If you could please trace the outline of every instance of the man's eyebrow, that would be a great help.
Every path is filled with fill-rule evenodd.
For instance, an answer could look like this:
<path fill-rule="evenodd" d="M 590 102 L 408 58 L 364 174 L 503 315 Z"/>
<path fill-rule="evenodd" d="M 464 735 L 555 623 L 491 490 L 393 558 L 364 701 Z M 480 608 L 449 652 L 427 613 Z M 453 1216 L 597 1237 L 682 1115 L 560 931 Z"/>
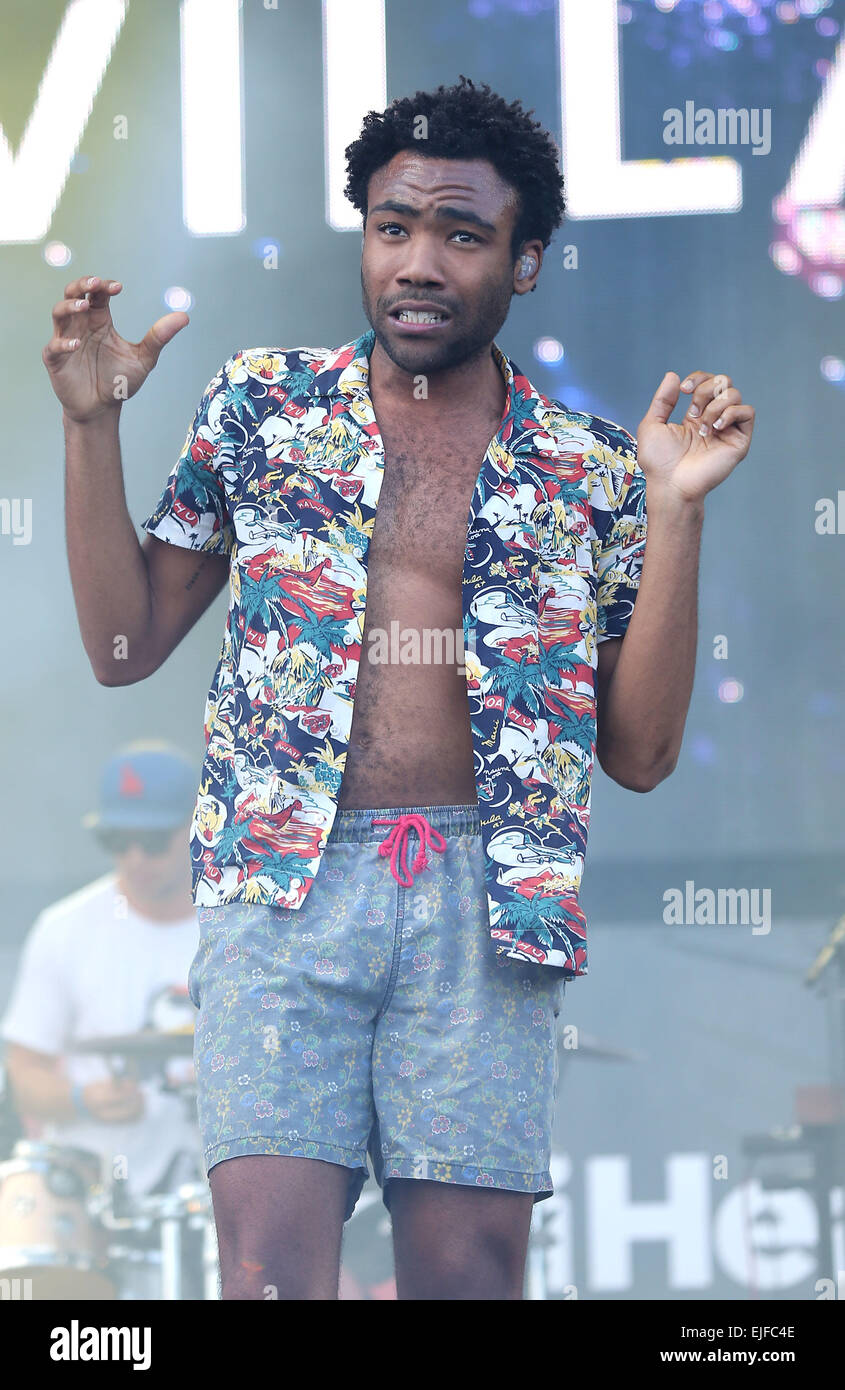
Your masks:
<path fill-rule="evenodd" d="M 494 235 L 499 231 L 497 227 L 470 210 L 452 207 L 441 206 L 436 211 L 435 216 L 440 218 L 470 223 L 479 226 Z M 392 211 L 411 218 L 420 216 L 420 210 L 398 200 L 389 199 L 369 209 L 369 215 L 382 211 Z"/>

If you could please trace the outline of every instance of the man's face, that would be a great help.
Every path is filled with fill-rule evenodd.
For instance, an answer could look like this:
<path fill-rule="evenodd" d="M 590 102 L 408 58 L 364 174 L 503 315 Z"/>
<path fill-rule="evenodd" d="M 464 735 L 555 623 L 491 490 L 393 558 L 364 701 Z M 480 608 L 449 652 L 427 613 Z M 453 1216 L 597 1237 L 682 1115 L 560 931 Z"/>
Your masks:
<path fill-rule="evenodd" d="M 153 850 L 144 847 L 143 842 L 136 840 L 114 854 L 115 864 L 123 881 L 137 899 L 150 902 L 167 898 L 184 886 L 189 872 L 188 842 L 191 822 L 168 833 L 162 832 L 162 844 Z"/>
<path fill-rule="evenodd" d="M 510 241 L 518 210 L 518 193 L 501 179 L 491 162 L 480 159 L 464 160 L 426 157 L 412 150 L 400 152 L 370 178 L 361 270 L 364 312 L 383 350 L 397 366 L 412 374 L 448 369 L 487 348 L 505 321 L 513 293 L 531 289 L 535 276 L 516 282 Z M 400 321 L 398 306 L 404 304 L 429 305 L 443 312 L 445 319 L 437 324 L 412 324 Z M 522 250 L 534 254 L 539 271 L 543 243 L 527 242 Z"/>

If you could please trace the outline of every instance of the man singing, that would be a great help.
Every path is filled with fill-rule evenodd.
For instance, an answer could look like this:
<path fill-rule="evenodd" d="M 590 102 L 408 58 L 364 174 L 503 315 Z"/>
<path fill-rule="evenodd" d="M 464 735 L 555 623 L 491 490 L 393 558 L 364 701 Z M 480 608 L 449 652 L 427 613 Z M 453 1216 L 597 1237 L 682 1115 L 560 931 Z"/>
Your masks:
<path fill-rule="evenodd" d="M 634 438 L 621 427 L 543 396 L 496 343 L 513 298 L 533 290 L 564 206 L 558 147 L 528 112 L 466 79 L 369 114 L 348 153 L 348 196 L 363 218 L 361 277 L 368 331 L 336 348 L 239 348 L 208 382 L 180 456 L 139 542 L 124 499 L 118 429 L 122 400 L 134 395 L 188 315 L 167 313 L 134 345 L 115 333 L 109 305 L 122 283 L 91 277 L 68 284 L 43 358 L 65 413 L 69 561 L 82 638 L 99 683 L 129 685 L 157 671 L 229 579 L 227 627 L 205 709 L 206 754 L 191 832 L 192 888 L 201 939 L 191 970 L 201 1134 L 217 1222 L 224 1299 L 336 1299 L 342 1232 L 367 1176 L 367 1152 L 391 1213 L 399 1299 L 521 1299 L 532 1204 L 552 1194 L 549 1165 L 557 1070 L 556 1033 L 567 980 L 586 974 L 585 918 L 579 904 L 594 759 L 625 789 L 650 791 L 675 769 L 693 683 L 698 559 L 705 498 L 748 453 L 755 413 L 724 374 L 666 372 Z M 690 399 L 681 423 L 668 423 L 682 390 Z"/>

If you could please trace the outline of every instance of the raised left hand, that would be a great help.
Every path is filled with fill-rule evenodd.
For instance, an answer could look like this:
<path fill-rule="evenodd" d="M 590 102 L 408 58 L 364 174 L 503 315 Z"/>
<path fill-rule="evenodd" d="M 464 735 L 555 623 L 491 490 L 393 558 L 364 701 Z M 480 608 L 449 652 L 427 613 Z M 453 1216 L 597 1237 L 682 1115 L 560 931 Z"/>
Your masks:
<path fill-rule="evenodd" d="M 688 501 L 699 502 L 728 476 L 749 451 L 755 416 L 754 407 L 742 401 L 741 394 L 727 375 L 695 370 L 682 383 L 676 372 L 666 373 L 637 431 L 638 461 L 646 478 L 647 489 L 671 489 Z M 681 390 L 692 394 L 689 408 L 679 424 L 669 423 L 669 417 L 678 401 Z"/>

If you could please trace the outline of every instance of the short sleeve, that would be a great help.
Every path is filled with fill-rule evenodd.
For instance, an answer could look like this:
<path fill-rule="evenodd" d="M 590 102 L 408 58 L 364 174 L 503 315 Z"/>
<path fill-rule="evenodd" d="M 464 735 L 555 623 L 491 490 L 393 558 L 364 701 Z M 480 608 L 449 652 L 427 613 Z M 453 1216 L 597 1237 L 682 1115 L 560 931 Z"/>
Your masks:
<path fill-rule="evenodd" d="M 598 431 L 600 463 L 596 469 L 591 491 L 591 504 L 596 535 L 597 615 L 597 642 L 624 636 L 632 615 L 641 576 L 647 529 L 645 477 L 637 461 L 636 439 L 621 427 L 602 421 Z"/>
<path fill-rule="evenodd" d="M 46 1054 L 58 1054 L 64 1050 L 72 1034 L 74 1011 L 69 974 L 64 963 L 63 939 L 50 919 L 42 914 L 34 923 L 24 943 L 10 1001 L 0 1024 L 0 1035 L 8 1041 Z"/>
<path fill-rule="evenodd" d="M 236 354 L 225 362 L 205 388 L 186 437 L 182 451 L 152 512 L 142 523 L 144 529 L 161 540 L 198 551 L 231 554 L 234 542 L 234 532 L 220 469 L 223 463 L 235 461 L 236 440 L 226 428 L 237 421 L 231 413 L 230 375 L 240 354 Z"/>

